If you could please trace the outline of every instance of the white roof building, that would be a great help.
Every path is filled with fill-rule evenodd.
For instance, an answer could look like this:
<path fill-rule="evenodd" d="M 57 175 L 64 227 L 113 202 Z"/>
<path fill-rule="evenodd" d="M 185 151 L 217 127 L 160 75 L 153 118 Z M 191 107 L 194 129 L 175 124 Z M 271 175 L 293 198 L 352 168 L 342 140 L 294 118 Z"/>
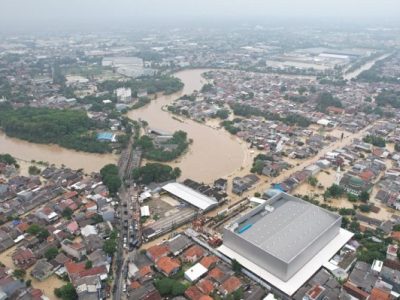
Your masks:
<path fill-rule="evenodd" d="M 185 279 L 186 279 L 191 282 L 194 282 L 201 278 L 202 276 L 208 272 L 208 269 L 203 266 L 202 264 L 198 263 L 197 263 L 185 272 L 184 275 Z"/>
<path fill-rule="evenodd" d="M 87 225 L 81 229 L 81 232 L 82 236 L 87 237 L 91 235 L 97 235 L 98 233 L 95 227 L 91 225 Z"/>
<path fill-rule="evenodd" d="M 150 211 L 149 206 L 143 206 L 140 208 L 141 212 L 141 216 L 144 217 L 149 217 L 150 215 Z"/>
<path fill-rule="evenodd" d="M 215 207 L 218 203 L 217 201 L 198 192 L 182 184 L 174 182 L 176 183 L 169 183 L 162 187 L 162 189 L 182 200 L 204 211 Z"/>

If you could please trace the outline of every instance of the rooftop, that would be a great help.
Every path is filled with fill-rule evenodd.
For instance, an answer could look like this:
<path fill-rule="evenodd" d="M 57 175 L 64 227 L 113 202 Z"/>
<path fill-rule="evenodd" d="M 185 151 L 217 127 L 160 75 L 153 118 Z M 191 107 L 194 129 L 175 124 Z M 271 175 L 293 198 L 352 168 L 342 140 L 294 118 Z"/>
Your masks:
<path fill-rule="evenodd" d="M 175 196 L 202 210 L 206 210 L 216 205 L 217 205 L 217 201 L 198 192 L 182 184 L 178 183 L 168 183 L 162 187 L 162 189 Z"/>
<path fill-rule="evenodd" d="M 289 262 L 294 258 L 317 238 L 324 233 L 326 229 L 334 225 L 341 217 L 335 214 L 295 197 L 283 193 L 273 202 L 268 202 L 264 209 L 255 214 L 251 212 L 244 217 L 238 220 L 238 227 L 233 230 L 244 239 L 260 248 L 283 261 Z"/>

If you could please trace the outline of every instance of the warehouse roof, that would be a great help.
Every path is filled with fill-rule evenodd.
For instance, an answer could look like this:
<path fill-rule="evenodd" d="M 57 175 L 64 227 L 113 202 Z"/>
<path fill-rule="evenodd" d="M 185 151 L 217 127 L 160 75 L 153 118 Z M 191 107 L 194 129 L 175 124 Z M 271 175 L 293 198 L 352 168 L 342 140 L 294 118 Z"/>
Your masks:
<path fill-rule="evenodd" d="M 344 229 L 340 229 L 339 234 L 322 249 L 295 274 L 287 281 L 282 280 L 267 270 L 266 270 L 235 251 L 224 245 L 220 246 L 217 250 L 231 259 L 234 259 L 240 263 L 245 269 L 249 270 L 265 281 L 282 291 L 286 294 L 290 296 L 294 294 L 321 266 L 334 256 L 350 239 L 354 234 Z"/>
<path fill-rule="evenodd" d="M 245 217 L 240 220 L 243 221 L 235 231 L 242 238 L 285 262 L 289 262 L 305 249 L 317 238 L 325 233 L 327 229 L 334 225 L 342 217 L 300 199 L 286 194 L 282 193 L 274 197 L 275 201 L 267 204 L 265 210 L 255 215 L 249 214 L 249 217 Z"/>
<path fill-rule="evenodd" d="M 179 183 L 173 182 L 174 183 L 169 183 L 163 186 L 162 189 L 175 196 L 202 210 L 207 210 L 214 206 L 219 202 L 198 192 L 184 185 Z"/>

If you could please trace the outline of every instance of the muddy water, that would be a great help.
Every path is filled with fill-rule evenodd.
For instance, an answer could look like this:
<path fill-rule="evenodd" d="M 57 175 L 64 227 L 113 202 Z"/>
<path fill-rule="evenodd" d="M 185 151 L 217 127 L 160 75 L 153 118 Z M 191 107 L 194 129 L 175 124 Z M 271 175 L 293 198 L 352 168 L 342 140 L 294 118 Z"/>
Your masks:
<path fill-rule="evenodd" d="M 99 171 L 105 164 L 114 163 L 117 161 L 117 155 L 105 154 L 104 155 L 81 152 L 63 148 L 56 145 L 48 145 L 31 143 L 17 139 L 8 137 L 2 132 L 0 132 L 0 153 L 8 153 L 19 159 L 30 162 L 31 160 L 42 161 L 56 164 L 58 166 L 63 164 L 70 168 L 77 169 L 83 168 L 86 172 Z"/>
<path fill-rule="evenodd" d="M 343 78 L 347 80 L 351 80 L 351 79 L 355 78 L 364 71 L 369 70 L 376 62 L 381 60 L 384 59 L 390 55 L 391 54 L 386 54 L 370 61 L 369 61 L 363 65 L 359 68 L 351 72 L 344 75 Z"/>
<path fill-rule="evenodd" d="M 150 127 L 160 129 L 171 132 L 178 130 L 182 130 L 188 133 L 188 138 L 193 139 L 193 144 L 190 145 L 188 153 L 176 161 L 170 163 L 171 166 L 178 167 L 182 170 L 182 179 L 189 178 L 208 183 L 220 177 L 226 176 L 240 169 L 247 161 L 245 154 L 246 145 L 223 130 L 218 130 L 206 125 L 195 122 L 191 120 L 180 118 L 180 116 L 178 121 L 173 115 L 166 111 L 166 106 L 184 94 L 190 94 L 195 90 L 199 90 L 207 81 L 200 76 L 206 70 L 200 70 L 188 70 L 176 73 L 175 76 L 181 79 L 184 84 L 183 91 L 169 96 L 160 96 L 148 105 L 140 109 L 131 111 L 128 114 L 129 118 L 136 120 L 141 119 L 147 121 Z"/>
<path fill-rule="evenodd" d="M 42 282 L 37 280 L 31 276 L 31 270 L 34 268 L 32 267 L 27 270 L 25 280 L 31 279 L 32 283 L 32 287 L 36 288 L 41 289 L 44 294 L 51 300 L 59 299 L 54 295 L 54 289 L 63 286 L 66 282 L 63 281 L 54 274 Z M 14 270 L 16 268 L 12 260 L 12 255 L 18 246 L 14 246 L 0 254 L 0 262 L 2 263 L 7 267 Z"/>

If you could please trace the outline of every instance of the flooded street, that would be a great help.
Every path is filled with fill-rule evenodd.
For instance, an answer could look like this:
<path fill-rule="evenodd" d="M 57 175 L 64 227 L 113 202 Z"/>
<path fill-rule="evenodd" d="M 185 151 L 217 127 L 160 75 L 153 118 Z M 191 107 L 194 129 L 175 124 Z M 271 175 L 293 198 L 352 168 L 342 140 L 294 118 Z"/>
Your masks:
<path fill-rule="evenodd" d="M 62 286 L 67 283 L 63 281 L 54 274 L 48 278 L 44 281 L 39 281 L 32 277 L 30 273 L 33 268 L 33 266 L 26 271 L 26 275 L 24 279 L 26 280 L 31 279 L 32 287 L 36 288 L 41 289 L 46 296 L 51 300 L 59 299 L 54 295 L 54 289 Z M 13 263 L 12 258 L 12 253 L 16 250 L 17 246 L 13 246 L 0 254 L 0 262 L 10 269 L 16 269 Z"/>
<path fill-rule="evenodd" d="M 56 145 L 50 145 L 30 143 L 22 140 L 8 137 L 2 132 L 0 132 L 0 153 L 8 153 L 17 158 L 23 160 L 30 162 L 32 160 L 47 162 L 61 166 L 62 164 L 73 169 L 78 169 L 82 168 L 87 172 L 99 171 L 105 164 L 114 163 L 117 161 L 117 156 L 112 154 L 96 154 L 76 151 L 60 147 Z"/>
<path fill-rule="evenodd" d="M 225 177 L 240 169 L 242 167 L 252 162 L 245 154 L 247 148 L 246 144 L 222 129 L 215 129 L 188 119 L 178 118 L 166 111 L 166 106 L 184 94 L 190 94 L 195 90 L 199 90 L 207 81 L 200 75 L 206 71 L 201 69 L 181 71 L 175 74 L 185 84 L 182 92 L 167 96 L 160 96 L 145 107 L 128 112 L 128 117 L 135 120 L 141 119 L 147 121 L 150 127 L 172 132 L 179 130 L 187 132 L 188 138 L 193 140 L 188 152 L 184 156 L 169 164 L 173 167 L 179 167 L 182 171 L 181 179 L 190 178 L 199 181 L 208 183 L 220 177 Z"/>

